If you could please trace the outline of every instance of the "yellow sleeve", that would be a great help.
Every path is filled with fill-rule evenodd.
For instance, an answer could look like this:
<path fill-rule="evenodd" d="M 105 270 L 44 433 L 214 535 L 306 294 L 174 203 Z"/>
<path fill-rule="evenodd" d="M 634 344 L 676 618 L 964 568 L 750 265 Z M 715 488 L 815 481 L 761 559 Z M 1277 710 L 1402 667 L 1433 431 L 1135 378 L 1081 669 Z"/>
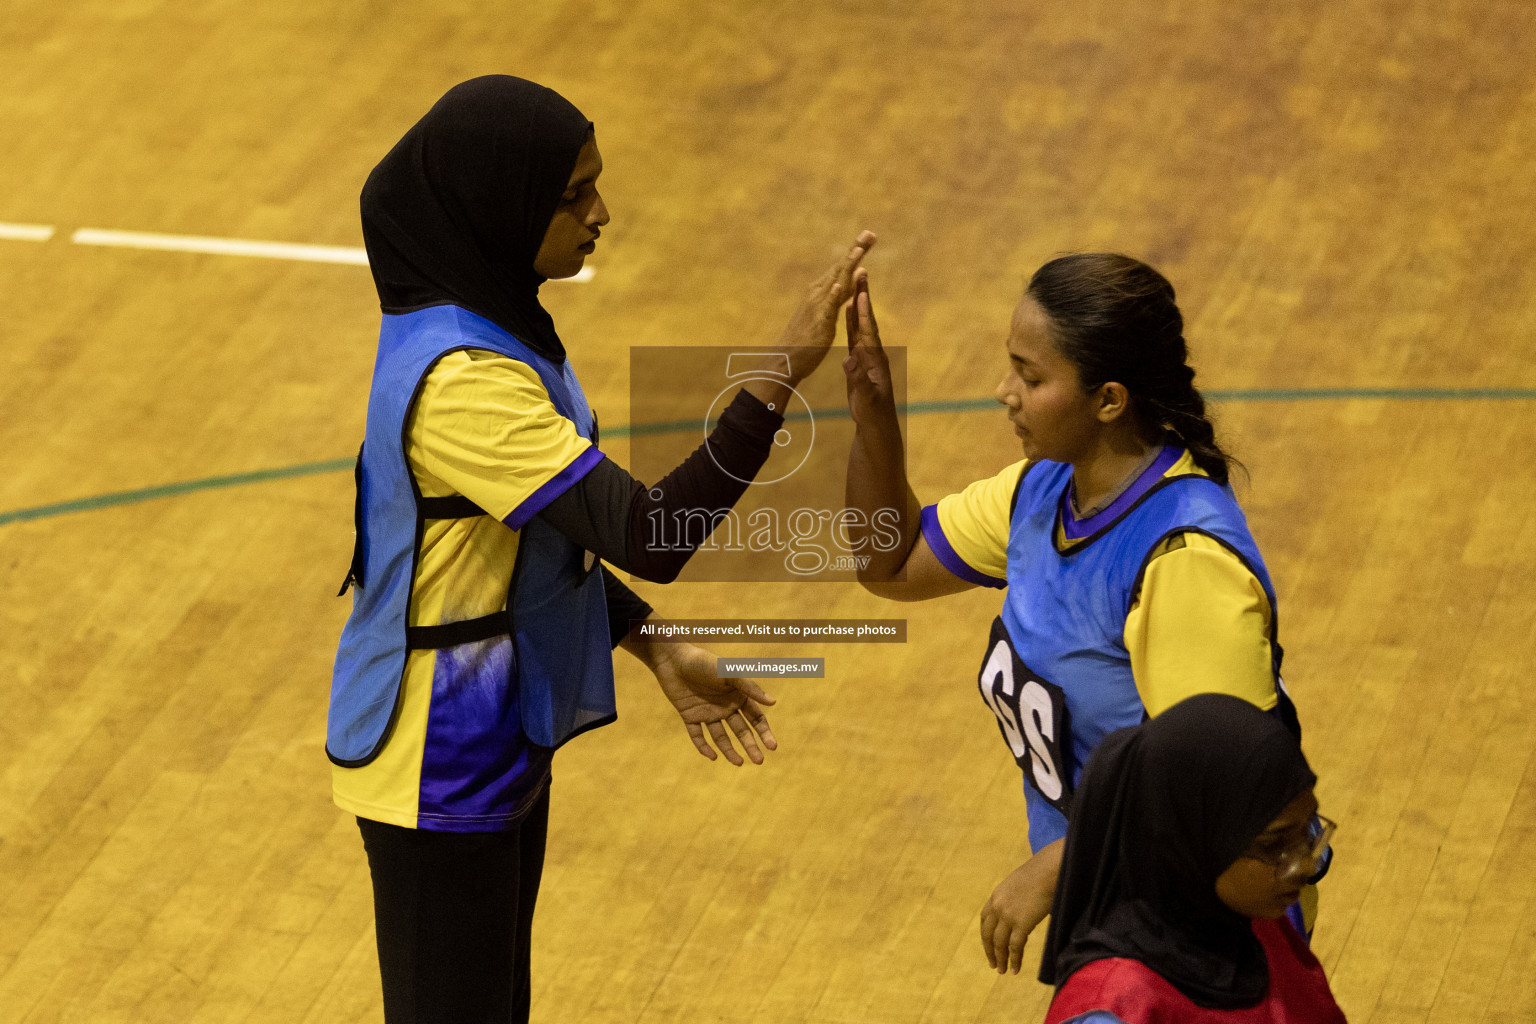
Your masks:
<path fill-rule="evenodd" d="M 1127 617 L 1124 636 L 1139 693 L 1149 715 L 1154 716 L 1189 696 L 1206 691 L 1237 695 L 1263 709 L 1274 707 L 1276 700 L 1269 636 L 1272 611 L 1261 584 L 1236 555 L 1215 540 L 1197 532 L 1172 537 L 1149 562 L 1138 596 Z"/>
<path fill-rule="evenodd" d="M 1027 460 L 1021 460 L 992 477 L 972 483 L 960 492 L 949 495 L 924 511 L 923 524 L 925 538 L 939 560 L 958 576 L 978 583 L 987 582 L 976 575 L 998 582 L 1006 578 L 1010 507 Z"/>
<path fill-rule="evenodd" d="M 532 366 L 484 350 L 452 352 L 439 360 L 428 375 L 411 414 L 407 445 L 408 461 L 424 496 L 463 494 L 500 521 L 519 527 L 577 480 L 600 458 L 596 450 L 555 407 Z"/>

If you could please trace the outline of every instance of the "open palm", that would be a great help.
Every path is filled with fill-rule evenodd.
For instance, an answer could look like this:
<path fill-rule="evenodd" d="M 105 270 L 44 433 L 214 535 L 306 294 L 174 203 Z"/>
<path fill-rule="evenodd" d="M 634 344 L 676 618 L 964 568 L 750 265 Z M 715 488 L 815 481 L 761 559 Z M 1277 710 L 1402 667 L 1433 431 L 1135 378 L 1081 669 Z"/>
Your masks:
<path fill-rule="evenodd" d="M 695 746 L 703 756 L 716 760 L 715 746 L 734 766 L 745 763 L 731 741 L 727 725 L 752 762 L 760 765 L 764 759 L 762 748 L 776 750 L 776 742 L 762 706 L 775 704 L 775 700 L 750 679 L 717 676 L 717 658 L 713 653 L 690 644 L 672 645 L 654 664 L 653 671 L 664 694 L 682 719 Z M 706 729 L 714 747 L 705 737 Z"/>

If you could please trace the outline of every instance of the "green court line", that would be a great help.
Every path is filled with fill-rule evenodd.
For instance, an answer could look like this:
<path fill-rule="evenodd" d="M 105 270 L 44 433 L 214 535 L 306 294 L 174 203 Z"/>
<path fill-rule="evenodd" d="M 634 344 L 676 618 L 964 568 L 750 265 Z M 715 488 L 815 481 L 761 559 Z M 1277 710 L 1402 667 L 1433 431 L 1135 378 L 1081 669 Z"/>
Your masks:
<path fill-rule="evenodd" d="M 279 479 L 350 470 L 354 467 L 355 457 L 300 464 L 286 467 L 179 482 L 126 491 L 117 492 L 0 513 L 0 526 L 13 522 L 32 520 L 135 503 L 201 491 L 264 482 Z"/>
<path fill-rule="evenodd" d="M 350 457 L 173 483 L 0 512 L 0 525 L 142 502 L 203 491 L 352 469 L 356 460 Z M 1217 402 L 1270 402 L 1368 399 L 1403 401 L 1465 401 L 1470 400 L 1525 401 L 1536 400 L 1536 388 L 1341 388 L 1253 389 L 1214 389 L 1203 392 L 1207 399 Z M 913 402 L 906 405 L 906 415 L 975 411 L 1000 408 L 994 398 L 980 398 Z M 700 429 L 698 420 L 674 421 L 616 426 L 603 431 L 609 437 L 645 436 Z M 817 417 L 843 420 L 849 415 L 845 407 L 815 411 Z M 805 419 L 805 413 L 794 413 L 787 419 Z"/>

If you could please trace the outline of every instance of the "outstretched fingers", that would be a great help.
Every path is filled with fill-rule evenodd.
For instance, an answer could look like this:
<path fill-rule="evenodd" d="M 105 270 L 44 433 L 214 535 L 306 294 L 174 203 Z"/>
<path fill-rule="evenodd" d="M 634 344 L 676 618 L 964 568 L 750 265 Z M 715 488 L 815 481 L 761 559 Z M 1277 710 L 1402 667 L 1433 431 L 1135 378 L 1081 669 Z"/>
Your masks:
<path fill-rule="evenodd" d="M 708 723 L 707 727 L 714 744 L 732 765 L 741 767 L 744 761 L 731 742 L 729 735 L 721 721 L 717 720 Z"/>
<path fill-rule="evenodd" d="M 875 245 L 876 237 L 873 232 L 866 230 L 861 232 L 847 252 L 829 271 L 828 276 L 834 281 L 839 281 L 846 285 L 866 254 Z"/>
<path fill-rule="evenodd" d="M 763 764 L 764 756 L 758 745 L 756 736 L 739 711 L 730 715 L 726 720 L 748 758 L 755 764 Z"/>
<path fill-rule="evenodd" d="M 876 235 L 866 230 L 861 232 L 844 257 L 831 267 L 820 283 L 823 289 L 821 297 L 825 316 L 834 316 L 837 307 L 851 295 L 853 288 L 853 277 L 863 258 L 876 242 Z"/>
<path fill-rule="evenodd" d="M 860 344 L 867 344 L 877 350 L 882 348 L 870 292 L 867 271 L 861 271 L 856 276 L 854 283 L 855 291 L 853 303 L 859 336 Z"/>
<path fill-rule="evenodd" d="M 715 760 L 719 757 L 704 737 L 704 731 L 702 725 L 695 723 L 686 723 L 687 730 L 694 745 L 700 754 L 711 760 Z"/>
<path fill-rule="evenodd" d="M 770 750 L 777 750 L 777 744 L 766 715 L 760 707 L 753 701 L 748 701 L 743 704 L 742 713 L 762 740 L 765 747 Z"/>
<path fill-rule="evenodd" d="M 761 740 L 763 745 L 770 751 L 778 748 L 766 715 L 760 705 L 773 706 L 777 700 L 769 694 L 757 683 L 749 679 L 733 677 L 728 680 L 744 697 L 738 713 L 732 718 L 743 718 Z"/>

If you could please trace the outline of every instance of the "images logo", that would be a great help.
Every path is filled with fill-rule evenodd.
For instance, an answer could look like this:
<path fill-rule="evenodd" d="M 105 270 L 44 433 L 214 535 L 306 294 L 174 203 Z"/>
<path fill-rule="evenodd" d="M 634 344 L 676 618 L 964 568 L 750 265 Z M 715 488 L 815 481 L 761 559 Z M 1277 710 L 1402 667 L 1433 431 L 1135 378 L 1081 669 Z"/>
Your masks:
<path fill-rule="evenodd" d="M 747 488 L 734 508 L 654 509 L 648 515 L 646 544 L 654 551 L 697 549 L 680 578 L 718 581 L 847 580 L 869 565 L 873 553 L 892 551 L 901 543 L 903 509 L 883 508 L 871 514 L 845 507 L 844 486 L 853 430 L 835 354 L 812 376 L 791 386 L 790 358 L 781 351 L 754 351 L 737 348 L 633 348 L 631 354 L 631 463 L 635 476 L 654 485 L 702 446 L 714 466 Z M 788 394 L 769 407 L 784 417 L 766 461 L 752 478 L 746 479 L 729 469 L 711 439 L 721 416 L 745 384 L 770 380 Z M 903 408 L 904 350 L 888 349 L 899 408 Z M 687 416 L 689 408 L 703 411 L 702 421 Z M 660 501 L 663 493 L 656 487 L 651 496 Z"/>

